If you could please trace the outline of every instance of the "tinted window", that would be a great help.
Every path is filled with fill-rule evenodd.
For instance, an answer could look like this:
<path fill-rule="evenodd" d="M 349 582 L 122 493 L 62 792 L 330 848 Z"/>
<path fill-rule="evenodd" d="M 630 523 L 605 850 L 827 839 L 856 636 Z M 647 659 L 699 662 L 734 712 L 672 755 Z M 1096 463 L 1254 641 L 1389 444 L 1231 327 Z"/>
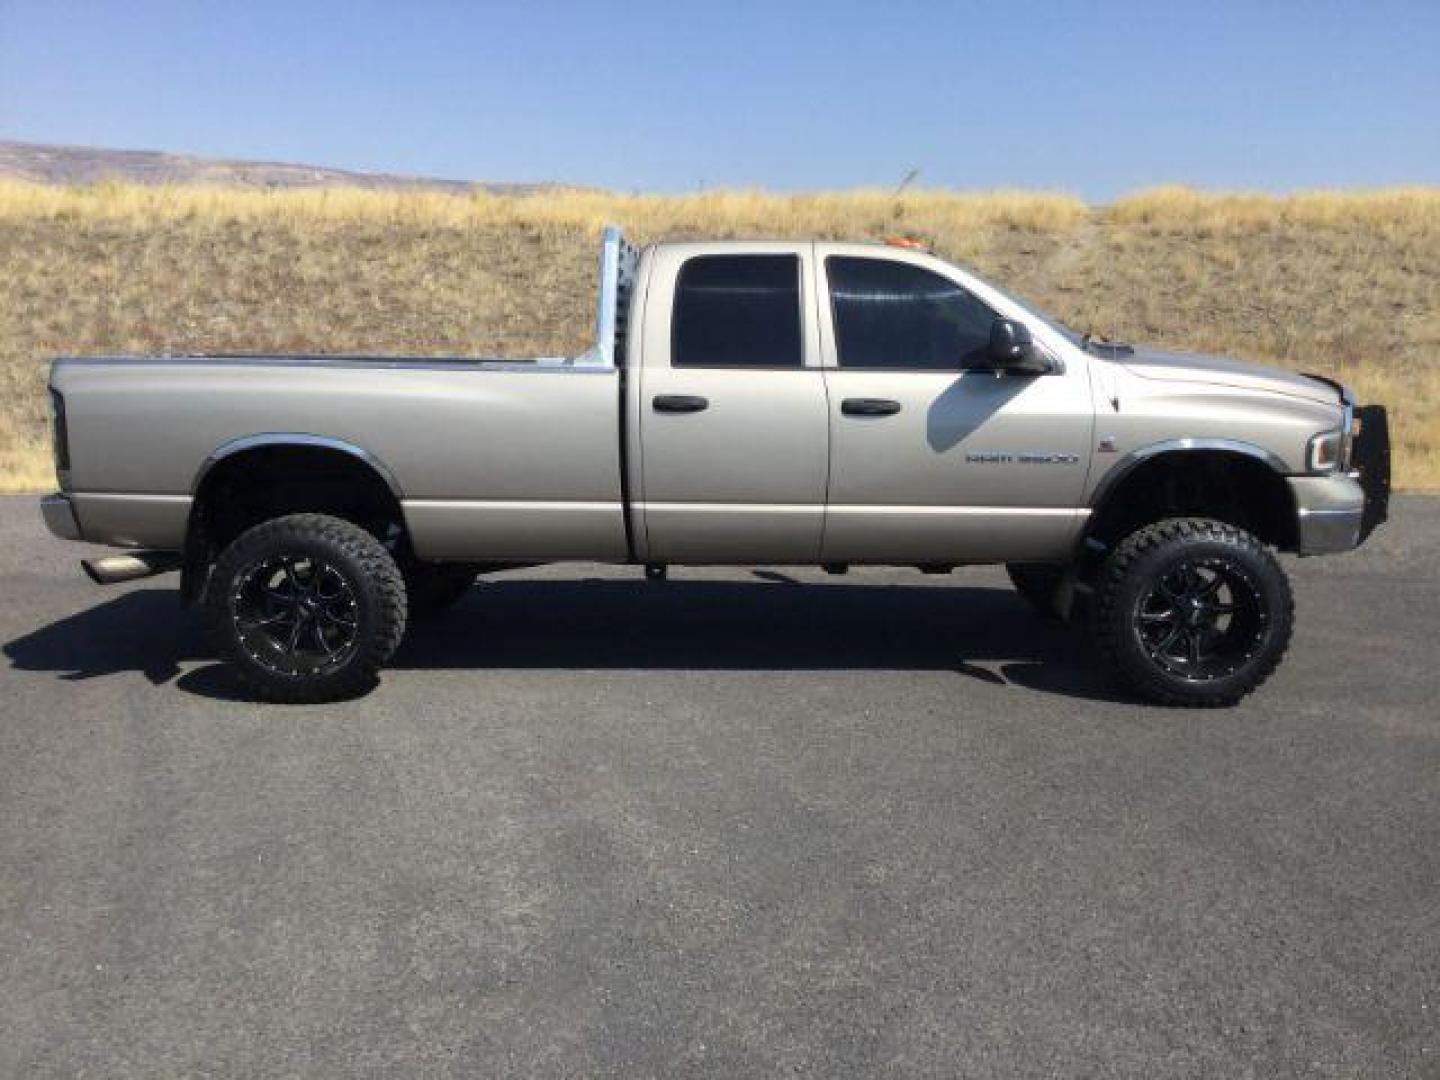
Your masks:
<path fill-rule="evenodd" d="M 995 313 L 960 286 L 922 267 L 887 260 L 836 256 L 826 260 L 840 367 L 956 370 L 984 358 Z"/>
<path fill-rule="evenodd" d="M 676 284 L 672 329 L 672 366 L 683 367 L 799 367 L 802 362 L 799 273 L 799 258 L 787 255 L 742 255 L 738 256 L 702 256 L 690 259 L 682 266 Z"/>

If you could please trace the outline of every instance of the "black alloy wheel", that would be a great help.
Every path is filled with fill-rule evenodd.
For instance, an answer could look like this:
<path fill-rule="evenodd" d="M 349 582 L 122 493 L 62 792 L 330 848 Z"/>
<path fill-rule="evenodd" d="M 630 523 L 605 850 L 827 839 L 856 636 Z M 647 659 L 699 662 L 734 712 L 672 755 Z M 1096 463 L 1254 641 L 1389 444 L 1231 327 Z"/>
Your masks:
<path fill-rule="evenodd" d="M 1166 704 L 1209 708 L 1233 704 L 1264 682 L 1275 670 L 1288 646 L 1293 626 L 1293 599 L 1286 575 L 1261 540 L 1235 525 L 1208 519 L 1168 519 L 1140 528 L 1116 545 L 1095 582 L 1094 623 L 1099 646 L 1118 681 L 1144 698 Z"/>
<path fill-rule="evenodd" d="M 403 577 L 390 553 L 373 535 L 354 523 L 322 514 L 292 514 L 258 524 L 237 537 L 218 557 L 206 587 L 204 612 L 218 650 L 259 698 L 272 701 L 304 703 L 341 700 L 371 689 L 382 666 L 396 650 L 405 630 L 407 601 Z"/>
<path fill-rule="evenodd" d="M 1160 578 L 1141 600 L 1134 614 L 1136 630 L 1148 655 L 1170 674 L 1191 681 L 1208 681 L 1233 674 L 1259 652 L 1270 618 L 1263 593 L 1243 567 L 1225 558 L 1185 559 Z"/>
<path fill-rule="evenodd" d="M 284 553 L 259 559 L 243 570 L 230 600 L 231 616 L 241 645 L 256 664 L 283 675 L 311 675 L 336 669 L 352 654 L 358 639 L 358 603 L 355 589 L 340 569 L 320 557 Z"/>

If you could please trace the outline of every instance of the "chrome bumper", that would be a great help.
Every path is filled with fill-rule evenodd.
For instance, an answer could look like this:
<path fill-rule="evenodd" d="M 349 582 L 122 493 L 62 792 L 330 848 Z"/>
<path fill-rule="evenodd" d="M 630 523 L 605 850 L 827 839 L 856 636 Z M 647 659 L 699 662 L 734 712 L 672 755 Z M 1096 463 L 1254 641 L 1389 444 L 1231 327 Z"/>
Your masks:
<path fill-rule="evenodd" d="M 1360 543 L 1366 500 L 1365 492 L 1354 475 L 1337 475 L 1318 477 L 1287 477 L 1297 511 L 1298 553 L 1302 555 L 1319 555 L 1353 550 Z"/>
<path fill-rule="evenodd" d="M 66 494 L 56 493 L 44 497 L 41 501 L 41 513 L 47 529 L 54 535 L 62 539 L 77 541 L 83 539 L 82 534 L 71 499 Z"/>

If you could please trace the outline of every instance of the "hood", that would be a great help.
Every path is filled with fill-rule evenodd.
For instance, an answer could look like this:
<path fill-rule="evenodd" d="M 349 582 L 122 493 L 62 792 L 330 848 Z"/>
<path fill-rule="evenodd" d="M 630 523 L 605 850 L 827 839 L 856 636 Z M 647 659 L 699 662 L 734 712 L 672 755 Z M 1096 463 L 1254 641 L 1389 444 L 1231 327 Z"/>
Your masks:
<path fill-rule="evenodd" d="M 1335 387 L 1321 380 L 1271 367 L 1226 358 L 1137 348 L 1131 354 L 1118 356 L 1114 359 L 1134 375 L 1150 379 L 1200 383 L 1276 393 L 1325 404 L 1338 404 L 1339 394 Z"/>

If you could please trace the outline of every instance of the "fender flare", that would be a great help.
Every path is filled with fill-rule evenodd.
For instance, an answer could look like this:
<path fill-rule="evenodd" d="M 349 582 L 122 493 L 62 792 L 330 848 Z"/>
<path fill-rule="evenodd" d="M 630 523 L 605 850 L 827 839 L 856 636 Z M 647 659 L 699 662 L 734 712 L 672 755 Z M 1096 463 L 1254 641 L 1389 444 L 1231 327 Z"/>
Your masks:
<path fill-rule="evenodd" d="M 198 469 L 191 486 L 191 497 L 198 497 L 205 480 L 214 468 L 223 461 L 243 452 L 268 447 L 305 447 L 331 450 L 341 452 L 357 459 L 372 469 L 386 485 L 398 503 L 403 501 L 403 492 L 393 472 L 379 457 L 362 447 L 341 439 L 304 433 L 273 432 L 239 437 L 223 444 L 209 454 Z"/>
<path fill-rule="evenodd" d="M 358 460 L 373 471 L 387 487 L 399 505 L 402 501 L 402 490 L 392 471 L 381 459 L 358 445 L 340 439 L 304 433 L 271 432 L 240 437 L 220 445 L 206 457 L 197 471 L 191 486 L 191 512 L 187 526 L 182 558 L 180 592 L 182 606 L 187 608 L 198 602 L 206 586 L 209 563 L 200 547 L 195 526 L 196 515 L 201 505 L 200 495 L 205 481 L 217 465 L 244 452 L 269 447 L 306 447 L 336 451 Z"/>
<path fill-rule="evenodd" d="M 1280 477 L 1291 475 L 1288 466 L 1280 457 L 1267 449 L 1245 441 L 1222 438 L 1179 438 L 1151 443 L 1131 451 L 1118 460 L 1103 476 L 1087 500 L 1091 511 L 1098 511 L 1109 496 L 1121 482 L 1150 460 L 1162 455 L 1179 452 L 1204 451 L 1216 451 L 1236 454 L 1264 463 Z"/>

